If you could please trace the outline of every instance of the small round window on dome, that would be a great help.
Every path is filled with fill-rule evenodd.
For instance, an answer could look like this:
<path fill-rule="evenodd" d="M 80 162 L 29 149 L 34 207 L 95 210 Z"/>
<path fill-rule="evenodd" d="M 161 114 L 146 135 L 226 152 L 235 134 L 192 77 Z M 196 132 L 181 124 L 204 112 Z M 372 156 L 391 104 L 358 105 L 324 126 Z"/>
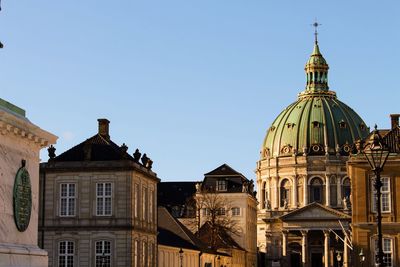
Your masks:
<path fill-rule="evenodd" d="M 321 149 L 322 148 L 318 145 L 313 145 L 312 148 L 313 152 L 319 152 Z"/>
<path fill-rule="evenodd" d="M 345 153 L 349 153 L 351 150 L 351 146 L 347 144 L 343 146 L 343 150 Z"/>

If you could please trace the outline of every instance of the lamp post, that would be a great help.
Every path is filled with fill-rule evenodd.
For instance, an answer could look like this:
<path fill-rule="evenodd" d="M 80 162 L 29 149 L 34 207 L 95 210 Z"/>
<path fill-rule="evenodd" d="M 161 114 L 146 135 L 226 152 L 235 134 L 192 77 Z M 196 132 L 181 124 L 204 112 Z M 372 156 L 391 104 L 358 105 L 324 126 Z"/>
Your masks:
<path fill-rule="evenodd" d="M 382 231 L 382 226 L 381 203 L 381 190 L 382 184 L 381 177 L 381 173 L 389 155 L 389 150 L 386 144 L 384 143 L 382 138 L 375 124 L 375 128 L 370 138 L 370 139 L 363 152 L 371 168 L 375 175 L 374 187 L 376 191 L 376 201 L 377 217 L 378 237 L 378 241 L 377 266 L 381 267 L 383 266 Z"/>
<path fill-rule="evenodd" d="M 360 261 L 361 263 L 361 267 L 363 267 L 365 259 L 365 256 L 363 252 L 363 250 L 362 248 L 359 254 Z"/>
<path fill-rule="evenodd" d="M 338 267 L 341 267 L 341 262 L 342 258 L 341 253 L 342 252 L 338 251 L 337 252 L 336 258 L 338 263 Z"/>
<path fill-rule="evenodd" d="M 184 252 L 181 247 L 179 251 L 180 262 L 180 266 L 183 267 L 183 256 Z"/>

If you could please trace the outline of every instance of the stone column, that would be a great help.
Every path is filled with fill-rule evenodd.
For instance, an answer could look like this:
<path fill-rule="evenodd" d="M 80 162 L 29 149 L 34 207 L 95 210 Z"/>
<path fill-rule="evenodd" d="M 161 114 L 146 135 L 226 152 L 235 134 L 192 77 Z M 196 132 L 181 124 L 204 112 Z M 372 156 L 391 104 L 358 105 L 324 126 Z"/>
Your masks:
<path fill-rule="evenodd" d="M 282 256 L 285 257 L 287 256 L 287 245 L 288 231 L 284 230 L 282 232 Z"/>
<path fill-rule="evenodd" d="M 308 202 L 308 180 L 306 175 L 304 178 L 303 187 L 304 185 L 303 192 L 304 190 L 303 197 L 304 206 L 308 204 L 309 200 Z"/>
<path fill-rule="evenodd" d="M 343 267 L 349 267 L 348 249 L 348 245 L 349 241 L 346 235 L 344 238 L 344 244 L 343 261 Z"/>
<path fill-rule="evenodd" d="M 341 194 L 342 196 L 341 189 L 341 178 L 339 177 L 337 177 L 337 206 L 340 206 L 338 207 L 342 206 L 342 201 Z"/>
<path fill-rule="evenodd" d="M 330 207 L 330 179 L 329 175 L 326 175 L 326 179 L 325 183 L 326 191 L 325 189 L 326 193 L 325 195 L 326 199 L 326 206 Z"/>
<path fill-rule="evenodd" d="M 324 233 L 324 267 L 329 267 L 329 233 L 330 235 L 329 230 L 325 230 L 323 231 Z"/>
<path fill-rule="evenodd" d="M 301 231 L 302 237 L 302 265 L 303 267 L 307 267 L 308 261 L 307 263 L 308 255 L 307 257 L 308 252 L 307 247 L 307 236 L 308 232 L 307 230 L 303 230 Z"/>
<path fill-rule="evenodd" d="M 297 197 L 298 193 L 297 189 L 298 179 L 296 175 L 293 179 L 292 193 L 293 191 L 292 198 L 293 198 L 292 205 L 293 208 L 297 208 L 298 206 Z"/>

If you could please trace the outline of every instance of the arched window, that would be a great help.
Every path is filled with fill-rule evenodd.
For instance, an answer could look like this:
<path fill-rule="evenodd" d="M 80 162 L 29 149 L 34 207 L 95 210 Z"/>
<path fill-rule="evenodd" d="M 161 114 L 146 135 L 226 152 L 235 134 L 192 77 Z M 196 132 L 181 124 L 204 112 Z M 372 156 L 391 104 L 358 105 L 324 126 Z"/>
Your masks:
<path fill-rule="evenodd" d="M 350 180 L 349 178 L 345 178 L 343 181 L 342 186 L 342 198 L 350 198 L 351 192 L 351 185 Z"/>
<path fill-rule="evenodd" d="M 290 201 L 290 184 L 288 179 L 286 179 L 282 181 L 280 189 L 280 206 L 285 208 L 289 205 Z"/>
<path fill-rule="evenodd" d="M 314 178 L 311 180 L 310 187 L 310 200 L 311 204 L 313 202 L 323 203 L 323 183 L 321 179 L 319 178 Z"/>

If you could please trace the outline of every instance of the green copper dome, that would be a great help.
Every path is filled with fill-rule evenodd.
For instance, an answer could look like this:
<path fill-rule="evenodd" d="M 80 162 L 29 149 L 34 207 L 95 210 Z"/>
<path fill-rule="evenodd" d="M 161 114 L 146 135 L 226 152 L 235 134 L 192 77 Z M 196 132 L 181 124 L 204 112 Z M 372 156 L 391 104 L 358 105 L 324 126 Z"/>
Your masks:
<path fill-rule="evenodd" d="M 307 75 L 307 80 L 306 89 L 298 95 L 298 100 L 290 105 L 277 117 L 268 130 L 263 145 L 263 153 L 262 157 L 273 157 L 299 155 L 347 155 L 354 149 L 352 146 L 356 140 L 364 138 L 368 135 L 369 131 L 361 117 L 351 108 L 336 98 L 336 93 L 328 89 L 327 77 L 329 67 L 319 50 L 318 44 L 316 40 L 313 52 L 306 64 L 305 70 Z"/>

